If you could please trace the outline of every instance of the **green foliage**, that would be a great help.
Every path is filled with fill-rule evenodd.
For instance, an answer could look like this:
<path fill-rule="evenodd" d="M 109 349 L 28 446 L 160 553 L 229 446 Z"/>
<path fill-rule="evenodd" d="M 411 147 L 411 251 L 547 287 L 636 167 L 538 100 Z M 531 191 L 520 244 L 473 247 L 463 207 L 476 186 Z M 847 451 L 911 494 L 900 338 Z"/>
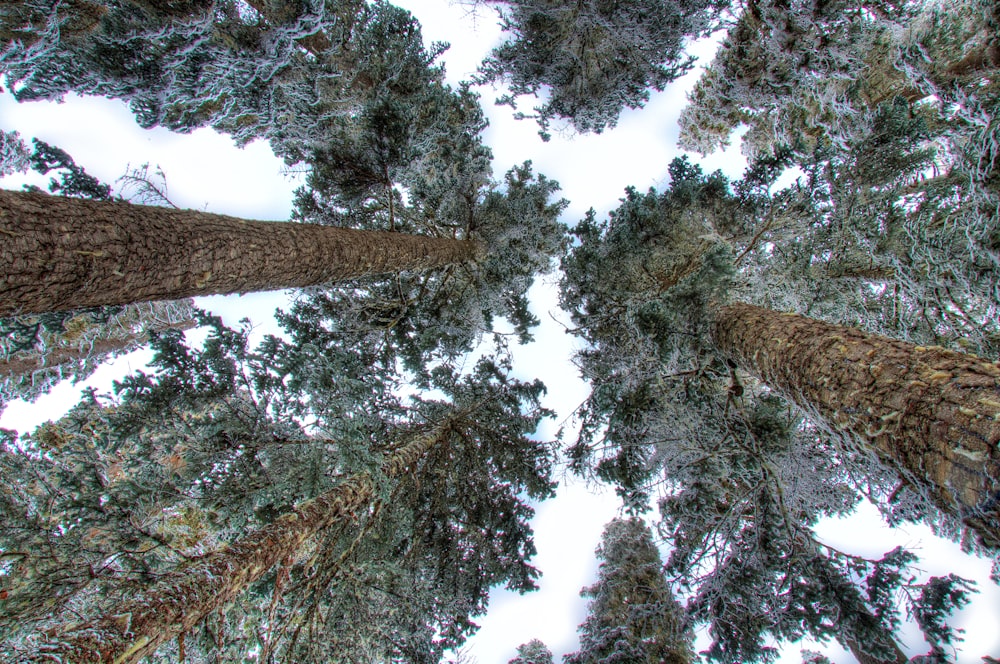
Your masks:
<path fill-rule="evenodd" d="M 612 520 L 606 527 L 597 554 L 600 563 L 598 583 L 583 590 L 581 595 L 591 598 L 588 617 L 579 629 L 581 636 L 580 650 L 565 657 L 566 664 L 659 663 L 685 664 L 693 660 L 692 635 L 684 626 L 681 608 L 674 599 L 662 574 L 662 563 L 649 527 L 638 518 Z"/>
<path fill-rule="evenodd" d="M 28 170 L 30 162 L 30 151 L 17 131 L 0 131 L 0 177 Z"/>
<path fill-rule="evenodd" d="M 18 399 L 33 401 L 63 379 L 76 383 L 86 380 L 108 358 L 129 352 L 147 343 L 149 332 L 171 328 L 186 328 L 194 325 L 194 310 L 190 300 L 145 303 L 55 314 L 16 317 L 0 320 L 0 374 L 0 403 Z"/>
<path fill-rule="evenodd" d="M 550 269 L 551 260 L 566 246 L 565 227 L 557 220 L 566 203 L 553 200 L 558 184 L 532 171 L 530 163 L 511 169 L 500 183 L 490 179 L 490 151 L 482 144 L 481 131 L 487 126 L 476 96 L 464 86 L 455 91 L 443 85 L 426 89 L 421 106 L 380 108 L 390 116 L 374 115 L 358 124 L 345 125 L 341 139 L 315 154 L 317 168 L 309 175 L 309 188 L 298 192 L 296 217 L 309 222 L 366 229 L 396 231 L 477 241 L 484 250 L 476 261 L 426 273 L 406 273 L 360 280 L 341 288 L 315 292 L 297 302 L 288 316 L 318 323 L 328 319 L 323 335 L 339 343 L 380 336 L 387 364 L 398 354 L 406 368 L 426 380 L 426 368 L 436 357 L 453 358 L 471 350 L 483 335 L 493 331 L 493 318 L 506 317 L 522 342 L 530 338 L 529 328 L 537 322 L 529 310 L 526 295 L 536 274 Z"/>
<path fill-rule="evenodd" d="M 916 620 L 932 648 L 929 659 L 935 662 L 944 662 L 949 660 L 950 654 L 945 650 L 945 646 L 952 646 L 956 640 L 956 630 L 945 623 L 944 618 L 954 610 L 960 609 L 969 602 L 968 594 L 974 591 L 974 582 L 950 573 L 947 577 L 933 577 L 922 587 L 912 612 Z"/>
<path fill-rule="evenodd" d="M 719 174 L 706 175 L 685 160 L 677 160 L 670 166 L 674 184 L 664 195 L 651 191 L 643 196 L 632 189 L 607 222 L 597 223 L 592 213 L 572 231 L 578 240 L 562 263 L 561 305 L 571 312 L 577 333 L 591 345 L 576 358 L 582 372 L 592 383 L 592 393 L 580 411 L 581 434 L 569 452 L 572 465 L 581 470 L 592 464 L 599 476 L 613 481 L 631 511 L 645 510 L 649 498 L 645 486 L 655 469 L 650 460 L 648 413 L 660 410 L 673 385 L 705 373 L 728 376 L 730 371 L 706 346 L 712 303 L 727 298 L 732 274 L 732 253 L 712 223 L 727 228 L 738 218 L 739 204 L 728 191 L 726 180 Z M 591 462 L 592 454 L 605 450 Z"/>
<path fill-rule="evenodd" d="M 761 211 L 757 247 L 747 247 L 751 288 L 775 308 L 792 310 L 919 343 L 944 345 L 994 358 L 1000 353 L 996 323 L 998 197 L 996 163 L 998 93 L 995 9 L 991 3 L 974 0 L 938 5 L 750 2 L 692 94 L 681 119 L 681 146 L 706 153 L 725 145 L 740 124 L 750 126 L 742 141 L 743 151 L 756 160 L 784 154 L 805 173 L 797 187 L 773 195 Z"/>
<path fill-rule="evenodd" d="M 182 2 L 174 12 L 169 4 L 150 2 L 92 2 L 68 3 L 34 0 L 21 10 L 0 16 L 0 24 L 11 30 L 31 26 L 30 35 L 20 34 L 0 51 L 0 65 L 17 100 L 58 99 L 68 92 L 127 100 L 141 126 L 187 131 L 206 125 L 233 136 L 240 145 L 261 137 L 269 140 L 275 153 L 291 162 L 302 161 L 314 147 L 323 146 L 327 128 L 353 115 L 357 106 L 380 96 L 401 100 L 441 78 L 431 63 L 444 48 L 440 44 L 424 49 L 418 24 L 408 13 L 385 2 L 262 2 L 266 15 L 229 0 Z M 81 11 L 89 12 L 86 29 L 74 33 L 65 29 Z M 327 48 L 311 53 L 300 43 L 315 34 Z"/>
<path fill-rule="evenodd" d="M 532 640 L 517 647 L 517 654 L 515 658 L 509 660 L 508 664 L 553 664 L 553 655 L 546 645 L 541 641 L 537 639 Z"/>
<path fill-rule="evenodd" d="M 43 175 L 53 170 L 61 171 L 58 180 L 50 178 L 49 191 L 57 195 L 97 200 L 111 200 L 111 187 L 88 174 L 82 167 L 78 166 L 68 153 L 35 138 L 33 142 L 34 147 L 31 157 L 31 169 Z"/>
<path fill-rule="evenodd" d="M 516 98 L 525 95 L 537 96 L 544 88 L 549 95 L 530 117 L 537 118 L 543 138 L 547 138 L 550 122 L 556 118 L 569 119 L 578 132 L 599 132 L 615 126 L 622 110 L 639 108 L 649 100 L 651 90 L 662 91 L 666 85 L 688 71 L 694 60 L 684 54 L 684 39 L 695 37 L 707 30 L 710 16 L 717 10 L 715 3 L 702 1 L 671 3 L 654 0 L 591 0 L 569 4 L 547 0 L 503 0 L 502 27 L 513 38 L 494 49 L 481 66 L 479 82 L 505 82 L 510 91 L 497 101 L 516 108 Z"/>
<path fill-rule="evenodd" d="M 365 347 L 336 350 L 294 346 L 270 337 L 257 352 L 247 349 L 248 329 L 232 331 L 210 316 L 199 320 L 211 332 L 199 351 L 187 347 L 176 330 L 156 337 L 155 373 L 130 376 L 118 386 L 114 402 L 91 396 L 67 417 L 4 449 L 3 521 L 0 548 L 15 558 L 0 574 L 7 600 L 2 628 L 11 654 L 30 647 L 24 636 L 66 610 L 92 617 L 187 558 L 216 547 L 276 518 L 300 501 L 326 491 L 348 474 L 372 472 L 379 491 L 375 503 L 321 534 L 294 558 L 261 580 L 222 616 L 205 622 L 186 639 L 186 651 L 235 661 L 254 648 L 297 661 L 403 660 L 437 662 L 444 649 L 460 645 L 475 628 L 472 618 L 485 611 L 490 587 L 500 584 L 521 592 L 533 589 L 537 571 L 527 562 L 534 553 L 527 500 L 540 500 L 553 494 L 551 445 L 528 437 L 548 413 L 537 404 L 544 386 L 512 380 L 505 360 L 483 359 L 465 376 L 442 365 L 433 369 L 430 392 L 402 400 L 393 372 L 368 366 Z M 392 483 L 378 471 L 387 455 L 422 429 L 445 422 L 443 438 L 408 475 Z M 178 656 L 171 645 L 159 655 L 166 662 Z"/>
<path fill-rule="evenodd" d="M 876 108 L 877 128 L 849 152 L 816 152 L 796 185 L 775 193 L 760 191 L 752 195 L 756 214 L 748 218 L 741 245 L 742 273 L 746 275 L 748 297 L 765 306 L 798 311 L 838 323 L 858 326 L 874 333 L 994 356 L 1000 351 L 994 298 L 988 295 L 999 276 L 988 237 L 996 220 L 973 198 L 965 199 L 959 177 L 951 174 L 925 180 L 923 174 L 935 168 L 940 153 L 928 145 L 929 130 L 926 118 L 912 113 L 901 99 Z"/>
<path fill-rule="evenodd" d="M 572 312 L 576 333 L 590 344 L 576 359 L 593 390 L 580 411 L 581 434 L 569 451 L 572 467 L 613 483 L 631 511 L 644 510 L 654 491 L 659 494 L 660 528 L 674 546 L 667 564 L 669 580 L 691 597 L 687 609 L 690 620 L 708 624 L 713 641 L 706 654 L 713 662 L 768 661 L 777 655 L 769 640 L 835 639 L 853 650 L 864 648 L 879 657 L 897 658 L 893 635 L 901 623 L 892 597 L 903 588 L 916 600 L 921 591 L 902 571 L 912 560 L 904 551 L 872 562 L 825 548 L 814 539 L 810 528 L 822 517 L 847 515 L 860 499 L 859 492 L 885 501 L 881 507 L 898 519 L 919 516 L 914 497 L 896 487 L 898 477 L 858 450 L 821 432 L 760 383 L 717 355 L 711 340 L 712 309 L 733 297 L 762 298 L 775 295 L 755 289 L 755 269 L 769 269 L 769 254 L 787 250 L 782 222 L 809 218 L 814 212 L 790 192 L 772 198 L 767 190 L 788 156 L 780 155 L 754 163 L 746 179 L 732 187 L 720 174 L 707 176 L 683 159 L 670 166 L 671 188 L 663 194 L 630 192 L 606 222 L 598 223 L 592 214 L 574 230 L 579 241 L 563 262 L 562 303 Z M 774 290 L 804 284 L 792 279 Z M 943 623 L 947 609 L 936 615 Z"/>

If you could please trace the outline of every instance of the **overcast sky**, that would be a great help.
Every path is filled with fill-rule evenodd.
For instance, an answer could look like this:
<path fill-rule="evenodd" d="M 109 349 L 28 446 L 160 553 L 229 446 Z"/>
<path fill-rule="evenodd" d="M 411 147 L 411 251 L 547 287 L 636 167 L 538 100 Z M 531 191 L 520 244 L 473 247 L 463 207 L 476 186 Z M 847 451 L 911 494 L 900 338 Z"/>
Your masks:
<path fill-rule="evenodd" d="M 69 99 L 65 104 L 15 105 L 8 94 L 0 94 L 0 128 L 19 130 L 25 138 L 38 137 L 69 152 L 87 171 L 110 183 L 131 167 L 150 162 L 165 171 L 171 199 L 178 205 L 249 218 L 277 220 L 288 219 L 292 192 L 298 183 L 260 141 L 238 151 L 228 138 L 203 129 L 187 135 L 138 128 L 124 104 L 110 101 Z M 532 121 L 514 122 L 510 109 L 492 107 L 493 91 L 483 90 L 483 101 L 492 124 L 485 135 L 495 154 L 494 175 L 499 177 L 512 166 L 532 158 L 536 170 L 562 183 L 562 194 L 572 202 L 563 220 L 572 225 L 592 206 L 601 215 L 616 207 L 626 185 L 641 189 L 665 184 L 667 163 L 676 155 L 677 119 L 693 75 L 653 98 L 644 110 L 626 112 L 616 129 L 597 136 L 573 136 L 564 130 L 543 144 Z M 577 482 L 561 486 L 558 499 L 540 505 L 534 525 L 539 553 L 534 562 L 542 570 L 541 591 L 522 597 L 495 590 L 489 614 L 466 651 L 480 664 L 507 664 L 518 644 L 540 637 L 559 658 L 577 648 L 576 627 L 585 615 L 586 603 L 577 596 L 580 588 L 593 582 L 596 574 L 593 552 L 605 523 L 617 513 L 618 502 L 611 491 L 596 491 Z M 856 554 L 879 555 L 899 544 L 915 547 L 926 575 L 956 573 L 980 579 L 982 592 L 962 615 L 968 634 L 958 661 L 978 664 L 983 654 L 1000 655 L 1000 591 L 987 580 L 989 563 L 963 555 L 956 545 L 934 538 L 921 526 L 893 532 L 884 527 L 872 508 L 857 514 L 848 525 L 828 523 L 817 529 L 823 541 Z M 515 369 L 522 378 L 540 378 L 550 387 L 546 405 L 558 411 L 560 418 L 541 433 L 550 437 L 588 393 L 569 360 L 578 344 L 555 319 L 566 321 L 557 308 L 553 274 L 548 276 L 532 292 L 534 312 L 542 321 L 534 344 L 518 350 Z M 453 48 L 443 56 L 451 83 L 468 77 L 482 57 L 500 38 L 491 10 L 424 0 L 398 1 L 421 19 L 427 41 L 450 41 Z M 221 314 L 231 326 L 244 316 L 251 316 L 262 333 L 275 331 L 270 313 L 285 300 L 282 293 L 199 299 L 199 304 Z M 42 398 L 34 407 L 12 404 L 0 419 L 0 426 L 25 430 L 46 419 L 58 416 L 74 403 L 79 389 L 63 385 L 51 396 Z M 120 359 L 88 381 L 105 389 L 113 378 L 145 363 L 144 351 Z M 738 177 L 746 164 L 737 150 L 699 160 L 707 171 L 721 168 L 732 177 Z M 787 647 L 782 662 L 798 662 L 800 646 Z M 912 655 L 926 649 L 914 636 L 904 645 Z M 853 659 L 834 645 L 828 652 L 839 663 Z M 25 180 L 13 177 L 0 180 L 1 187 L 18 188 Z M 699 45 L 699 54 L 710 60 L 712 44 Z"/>

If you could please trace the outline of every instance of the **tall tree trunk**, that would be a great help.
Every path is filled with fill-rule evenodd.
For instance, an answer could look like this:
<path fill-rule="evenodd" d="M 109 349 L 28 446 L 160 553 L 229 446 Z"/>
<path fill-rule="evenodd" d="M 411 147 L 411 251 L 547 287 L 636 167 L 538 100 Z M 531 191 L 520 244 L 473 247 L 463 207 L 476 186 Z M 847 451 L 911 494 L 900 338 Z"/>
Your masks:
<path fill-rule="evenodd" d="M 475 242 L 295 223 L 252 221 L 209 213 L 0 190 L 0 316 L 206 295 L 313 286 L 370 274 L 431 268 L 476 258 L 479 248 Z"/>
<path fill-rule="evenodd" d="M 283 559 L 296 559 L 307 541 L 331 525 L 368 505 L 375 496 L 375 484 L 370 474 L 362 473 L 347 479 L 329 491 L 296 507 L 294 511 L 226 547 L 186 564 L 134 598 L 119 605 L 94 622 L 68 626 L 58 633 L 49 632 L 49 642 L 39 647 L 35 662 L 111 663 L 120 664 L 135 662 L 153 654 L 160 645 L 189 631 L 209 614 L 226 606 L 241 592 Z M 435 428 L 395 452 L 383 466 L 382 471 L 389 479 L 400 476 L 444 437 L 450 425 L 446 424 Z"/>
<path fill-rule="evenodd" d="M 713 339 L 719 350 L 828 424 L 874 446 L 882 457 L 889 460 L 920 486 L 926 488 L 939 507 L 961 518 L 987 546 L 1000 547 L 1000 369 L 995 362 L 937 347 L 923 347 L 804 317 L 743 304 L 722 307 L 717 313 Z"/>

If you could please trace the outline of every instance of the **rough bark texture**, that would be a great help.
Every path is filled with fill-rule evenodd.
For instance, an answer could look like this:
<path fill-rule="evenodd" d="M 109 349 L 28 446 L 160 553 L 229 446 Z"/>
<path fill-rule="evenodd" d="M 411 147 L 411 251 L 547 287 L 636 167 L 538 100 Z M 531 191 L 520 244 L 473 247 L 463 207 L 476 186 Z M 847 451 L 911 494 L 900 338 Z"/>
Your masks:
<path fill-rule="evenodd" d="M 130 601 L 123 603 L 93 623 L 69 626 L 60 633 L 51 635 L 31 662 L 108 663 L 121 664 L 135 662 L 153 654 L 160 645 L 189 631 L 210 613 L 224 607 L 249 585 L 260 578 L 277 563 L 287 558 L 296 559 L 309 539 L 337 521 L 366 506 L 374 497 L 376 488 L 371 475 L 363 473 L 349 478 L 324 494 L 298 506 L 291 512 L 233 544 L 185 565 Z M 400 476 L 443 437 L 446 427 L 438 427 L 401 448 L 386 461 L 382 470 L 389 478 Z"/>
<path fill-rule="evenodd" d="M 989 547 L 1000 545 L 1000 366 L 985 359 L 936 347 L 924 347 L 868 334 L 859 330 L 743 304 L 721 307 L 714 330 L 715 344 L 738 363 L 832 426 L 873 445 L 882 456 L 897 465 L 908 477 L 927 489 L 938 506 L 961 518 Z"/>
<path fill-rule="evenodd" d="M 478 247 L 474 242 L 294 223 L 252 221 L 208 213 L 0 190 L 0 316 L 34 313 L 192 296 L 314 286 L 369 274 L 431 268 L 476 258 Z"/>

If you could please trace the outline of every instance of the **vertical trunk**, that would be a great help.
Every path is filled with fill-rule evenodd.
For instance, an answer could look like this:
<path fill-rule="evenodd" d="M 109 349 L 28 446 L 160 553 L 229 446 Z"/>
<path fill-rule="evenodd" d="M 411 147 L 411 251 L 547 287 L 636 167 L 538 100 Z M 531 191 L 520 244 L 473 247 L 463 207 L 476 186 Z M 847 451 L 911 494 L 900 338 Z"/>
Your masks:
<path fill-rule="evenodd" d="M 7 359 L 0 359 L 0 377 L 14 377 L 29 374 L 39 369 L 52 368 L 68 362 L 81 362 L 88 359 L 102 358 L 110 354 L 130 352 L 147 343 L 150 331 L 161 331 L 169 329 L 186 330 L 194 328 L 197 323 L 193 320 L 186 320 L 159 326 L 152 326 L 137 333 L 101 338 L 80 345 L 57 347 L 32 357 L 18 357 Z"/>
<path fill-rule="evenodd" d="M 1000 547 L 1000 368 L 995 362 L 937 347 L 923 347 L 792 314 L 785 314 L 744 304 L 735 304 L 718 310 L 713 338 L 719 350 L 821 419 L 871 445 L 919 485 L 927 489 L 940 508 L 960 517 L 989 546 Z"/>
<path fill-rule="evenodd" d="M 98 662 L 120 664 L 138 661 L 154 653 L 160 645 L 190 630 L 209 614 L 224 607 L 283 558 L 296 559 L 307 541 L 334 523 L 367 506 L 374 497 L 376 487 L 370 475 L 363 473 L 348 479 L 329 491 L 296 507 L 294 511 L 226 547 L 185 565 L 130 601 L 125 602 L 93 623 L 70 626 L 39 648 L 35 662 L 60 661 L 82 664 Z M 393 454 L 381 469 L 390 478 L 400 476 L 444 436 L 448 425 L 442 425 L 419 437 Z"/>
<path fill-rule="evenodd" d="M 294 223 L 252 221 L 208 213 L 0 190 L 0 316 L 5 316 L 192 296 L 314 286 L 370 274 L 431 268 L 476 258 L 478 247 L 474 242 Z"/>

